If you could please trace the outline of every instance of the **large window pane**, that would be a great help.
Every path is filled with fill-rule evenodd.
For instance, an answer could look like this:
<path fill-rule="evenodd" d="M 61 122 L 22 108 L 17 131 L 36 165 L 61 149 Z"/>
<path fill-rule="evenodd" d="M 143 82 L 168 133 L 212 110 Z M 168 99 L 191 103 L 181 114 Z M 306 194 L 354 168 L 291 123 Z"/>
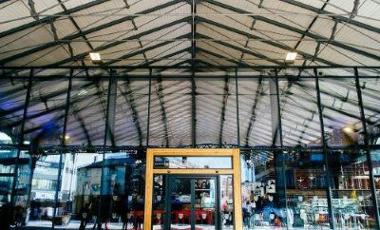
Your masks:
<path fill-rule="evenodd" d="M 231 169 L 232 167 L 232 158 L 230 157 L 187 157 L 183 156 L 185 157 L 155 157 L 154 162 L 154 167 L 157 168 L 196 168 L 200 169 L 209 168 Z"/>
<path fill-rule="evenodd" d="M 46 156 L 40 155 L 35 155 L 31 158 L 30 171 L 30 175 L 31 181 L 29 193 L 27 196 L 28 211 L 28 215 L 29 221 L 27 225 L 37 227 L 49 227 L 52 225 L 52 221 L 55 199 L 56 190 L 59 189 L 58 181 L 59 159 L 59 155 L 50 155 Z"/>
<path fill-rule="evenodd" d="M 243 197 L 242 202 L 244 226 L 250 229 L 271 227 L 270 228 L 287 227 L 285 182 L 284 179 L 285 173 L 283 169 L 284 163 L 284 156 L 281 152 L 261 151 L 254 151 L 246 153 L 242 162 L 242 193 Z"/>
<path fill-rule="evenodd" d="M 42 146 L 43 145 L 60 145 L 61 143 L 64 118 L 66 103 L 68 84 L 68 80 L 63 80 L 41 81 L 35 80 L 32 84 L 30 99 L 27 116 L 25 123 L 24 138 L 29 141 L 34 145 Z"/>
<path fill-rule="evenodd" d="M 293 150 L 286 153 L 286 184 L 288 215 L 288 225 L 297 228 L 329 228 L 329 221 L 330 215 L 328 211 L 327 192 L 327 178 L 324 169 L 324 155 L 322 150 L 307 151 L 305 150 Z"/>
<path fill-rule="evenodd" d="M 344 79 L 334 80 L 330 79 L 320 81 L 321 96 L 325 128 L 328 139 L 328 143 L 330 147 L 351 146 L 347 148 L 339 150 L 329 150 L 328 159 L 328 169 L 331 175 L 330 184 L 332 191 L 332 205 L 335 224 L 342 228 L 346 228 L 355 224 L 367 229 L 374 228 L 375 224 L 375 208 L 373 205 L 373 198 L 370 191 L 370 185 L 369 170 L 365 152 L 359 149 L 354 147 L 361 143 L 362 124 L 360 118 L 360 113 L 357 94 L 355 86 L 355 79 Z"/>
<path fill-rule="evenodd" d="M 299 145 L 306 146 L 320 146 L 322 142 L 320 141 L 321 136 L 318 107 L 316 100 L 316 96 L 315 79 L 302 79 L 296 82 L 283 80 L 279 81 L 282 130 L 283 140 L 285 146 L 295 146 Z"/>
<path fill-rule="evenodd" d="M 107 103 L 108 81 L 106 80 L 93 81 L 80 79 L 73 79 L 70 105 L 67 132 L 68 140 L 66 140 L 67 144 L 76 145 L 104 145 L 105 122 Z"/>
<path fill-rule="evenodd" d="M 327 135 L 328 143 L 331 146 L 345 146 L 354 145 L 358 143 L 359 132 L 361 129 L 360 110 L 359 109 L 356 89 L 351 86 L 355 86 L 355 79 L 339 79 L 335 80 L 331 79 L 320 79 L 320 87 L 321 101 L 323 112 L 325 131 Z"/>
<path fill-rule="evenodd" d="M 367 129 L 369 140 L 372 164 L 373 168 L 374 181 L 376 190 L 376 194 L 378 202 L 378 209 L 380 209 L 379 203 L 380 201 L 380 150 L 376 146 L 380 146 L 380 98 L 379 94 L 380 88 L 380 78 L 360 78 L 360 85 L 362 93 L 363 105 L 364 110 L 367 124 Z"/>
<path fill-rule="evenodd" d="M 237 141 L 236 101 L 235 88 L 236 90 L 235 81 L 233 78 L 222 78 L 218 79 L 198 79 L 195 81 L 196 87 L 196 120 L 197 118 L 196 128 L 197 144 L 214 144 L 218 145 L 231 144 L 236 144 Z"/>
<path fill-rule="evenodd" d="M 146 144 L 147 126 L 149 82 L 146 80 L 120 80 L 118 81 L 117 92 L 117 102 L 115 120 L 115 139 L 116 145 L 125 146 L 125 145 L 138 146 Z"/>
<path fill-rule="evenodd" d="M 166 80 L 158 79 L 156 80 L 152 80 L 151 90 L 150 119 L 150 125 L 149 130 L 150 134 L 149 141 L 149 146 L 176 147 L 181 147 L 191 145 L 191 122 L 192 116 L 191 110 L 192 106 L 191 87 L 191 81 L 187 80 Z"/>
<path fill-rule="evenodd" d="M 240 78 L 239 81 L 239 112 L 240 134 L 241 146 L 268 146 L 272 145 L 272 125 L 270 97 L 269 82 L 268 80 Z"/>

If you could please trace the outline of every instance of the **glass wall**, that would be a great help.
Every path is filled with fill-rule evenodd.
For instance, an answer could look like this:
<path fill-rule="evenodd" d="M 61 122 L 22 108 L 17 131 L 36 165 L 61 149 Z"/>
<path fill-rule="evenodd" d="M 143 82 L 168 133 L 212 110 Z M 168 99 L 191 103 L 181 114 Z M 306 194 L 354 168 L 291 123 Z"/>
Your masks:
<path fill-rule="evenodd" d="M 252 151 L 245 154 L 241 162 L 243 175 L 242 176 L 242 192 L 243 196 L 242 203 L 244 226 L 248 228 L 262 228 L 287 226 L 286 205 L 286 192 L 284 184 L 284 172 L 282 168 L 284 160 L 283 155 L 270 151 Z"/>
<path fill-rule="evenodd" d="M 328 141 L 329 146 L 328 159 L 328 168 L 330 175 L 330 184 L 332 195 L 332 204 L 335 226 L 342 229 L 354 227 L 371 228 L 375 228 L 375 209 L 372 197 L 368 165 L 365 150 L 354 147 L 348 149 L 344 146 L 354 146 L 364 142 L 360 140 L 363 133 L 357 94 L 355 87 L 355 79 L 341 79 L 337 80 L 328 79 L 320 81 L 320 86 L 321 100 L 324 110 L 323 110 L 325 130 L 329 132 Z"/>
<path fill-rule="evenodd" d="M 363 103 L 363 107 L 365 114 L 367 126 L 367 130 L 370 147 L 370 155 L 372 162 L 373 174 L 374 180 L 373 182 L 375 186 L 376 190 L 377 204 L 379 210 L 380 208 L 380 203 L 379 205 L 380 197 L 380 149 L 376 146 L 380 145 L 380 119 L 378 103 L 380 99 L 379 94 L 375 93 L 380 85 L 380 79 L 376 78 L 364 78 L 360 80 L 360 84 L 362 95 Z"/>
<path fill-rule="evenodd" d="M 366 229 L 376 229 L 376 212 L 380 207 L 380 113 L 379 78 L 360 78 L 363 108 L 366 121 L 369 146 L 365 145 L 361 116 L 355 78 L 339 77 L 320 77 L 318 92 L 315 78 L 302 76 L 296 80 L 283 77 L 278 80 L 278 92 L 274 92 L 268 79 L 239 77 L 237 92 L 234 78 L 196 79 L 195 100 L 195 127 L 192 127 L 192 88 L 190 79 L 182 80 L 152 79 L 151 95 L 149 95 L 149 80 L 120 80 L 117 93 L 114 143 L 108 141 L 104 146 L 107 107 L 108 81 L 83 79 L 73 79 L 66 137 L 62 136 L 68 80 L 33 81 L 26 115 L 24 130 L 21 130 L 24 107 L 28 85 L 28 80 L 0 80 L 0 130 L 6 137 L 0 144 L 0 202 L 2 210 L 14 203 L 12 218 L 15 225 L 33 227 L 40 226 L 62 228 L 80 229 L 98 227 L 116 229 L 143 229 L 145 174 L 145 144 L 156 147 L 174 146 L 191 147 L 192 130 L 195 129 L 197 147 L 236 147 L 239 134 L 242 156 L 243 214 L 244 224 L 247 229 L 273 228 Z M 163 161 L 156 159 L 156 167 L 161 169 L 182 168 L 231 168 L 231 159 L 210 158 L 207 164 L 200 166 L 197 158 L 173 158 Z M 220 187 L 219 202 L 221 212 L 217 215 L 224 229 L 232 229 L 232 178 L 221 175 L 217 181 Z M 167 178 L 156 174 L 153 198 L 153 219 L 158 230 L 165 223 L 167 216 L 164 209 L 165 197 L 169 196 L 166 189 Z M 62 137 L 66 140 L 67 149 L 61 150 Z M 323 148 L 322 127 L 326 141 L 326 149 Z M 278 105 L 280 118 L 273 113 Z M 198 225 L 205 220 L 200 213 Z M 322 104 L 318 107 L 318 94 Z M 368 151 L 372 162 L 368 162 Z"/>

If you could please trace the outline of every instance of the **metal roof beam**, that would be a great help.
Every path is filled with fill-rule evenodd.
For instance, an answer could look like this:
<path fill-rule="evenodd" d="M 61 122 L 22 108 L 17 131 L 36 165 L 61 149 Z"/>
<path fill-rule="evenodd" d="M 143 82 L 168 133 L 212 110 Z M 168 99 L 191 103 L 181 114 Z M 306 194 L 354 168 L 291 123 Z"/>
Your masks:
<path fill-rule="evenodd" d="M 24 106 L 25 105 L 20 105 L 8 110 L 6 110 L 0 111 L 0 117 L 1 117 L 14 113 L 18 111 L 23 110 Z M 48 100 L 52 98 L 57 97 L 67 92 L 67 89 L 63 89 L 61 90 L 55 91 L 49 94 L 43 96 L 41 99 Z M 31 107 L 39 103 L 39 101 L 31 100 L 29 106 L 31 106 Z M 79 88 L 84 88 L 89 86 L 93 84 L 93 82 L 80 86 L 77 87 Z M 75 87 L 74 91 L 76 89 Z M 35 84 L 34 85 L 35 87 Z"/>
<path fill-rule="evenodd" d="M 83 132 L 85 135 L 88 142 L 88 145 L 93 145 L 91 144 L 92 142 L 89 133 L 84 121 L 81 117 L 79 113 L 80 111 L 77 109 L 75 104 L 73 103 L 71 103 L 73 114 L 75 116 L 79 123 L 79 125 L 83 131 Z M 37 126 L 39 127 L 32 128 L 25 131 L 25 134 L 31 133 L 38 130 L 42 128 L 44 126 Z M 189 59 L 185 61 L 181 62 L 174 65 L 172 66 L 175 67 L 176 65 L 180 65 L 185 63 L 189 63 Z M 55 118 L 56 121 L 58 121 L 64 118 L 64 116 L 63 114 Z M 98 105 L 94 105 L 85 107 L 87 109 L 93 108 L 94 107 Z M 82 86 L 84 88 L 88 86 Z M 78 127 L 74 127 L 75 130 Z M 51 109 L 50 112 L 52 112 Z"/>
<path fill-rule="evenodd" d="M 343 115 L 349 117 L 356 119 L 357 119 L 359 122 L 360 118 L 358 115 L 349 113 L 340 109 L 330 106 L 322 104 L 322 108 L 325 108 L 333 111 Z M 317 103 L 316 101 L 310 98 L 307 98 L 303 96 L 299 95 L 296 96 L 301 99 L 302 99 L 311 103 Z M 368 119 L 367 118 L 367 123 L 372 124 L 374 124 L 374 122 L 373 122 Z"/>
<path fill-rule="evenodd" d="M 120 18 L 104 24 L 88 29 L 84 31 L 63 37 L 61 40 L 48 42 L 42 45 L 36 47 L 14 55 L 0 60 L 0 64 L 4 65 L 5 64 L 18 59 L 25 56 L 53 47 L 57 45 L 68 43 L 70 41 L 88 34 L 106 29 L 118 24 L 134 19 L 139 16 L 131 15 L 133 16 L 128 16 Z M 161 10 L 174 5 L 183 1 L 181 0 L 173 0 L 161 5 L 139 12 L 138 15 L 144 14 L 148 14 L 156 11 Z"/>
<path fill-rule="evenodd" d="M 313 26 L 316 22 L 319 17 L 319 14 L 315 16 L 309 25 L 306 29 L 307 32 L 310 31 Z M 303 33 L 301 37 L 296 44 L 294 49 L 298 49 L 299 46 L 305 37 L 306 35 L 306 33 Z M 314 60 L 316 56 L 317 58 L 317 55 L 319 51 L 320 45 L 322 43 L 318 42 L 317 45 L 316 50 L 314 54 Z M 330 0 L 326 0 L 326 1 L 319 10 L 324 10 L 327 6 Z M 306 62 L 303 63 L 306 64 Z"/>
<path fill-rule="evenodd" d="M 50 69 L 61 70 L 68 70 L 72 69 L 83 70 L 89 70 L 94 69 L 101 70 L 105 68 L 98 65 L 90 65 L 85 67 L 81 66 L 17 66 L 0 66 L 0 70 L 9 71 L 2 74 L 3 77 L 12 78 L 15 80 L 18 79 L 22 79 L 24 80 L 28 78 L 25 74 L 21 75 L 11 72 L 13 70 L 19 70 L 28 71 L 33 68 L 37 70 L 40 69 L 46 70 Z M 252 66 L 251 68 L 256 70 L 283 69 L 301 69 L 303 70 L 316 68 L 319 70 L 324 70 L 342 68 L 340 69 L 357 68 L 360 70 L 365 70 L 370 71 L 371 69 L 373 74 L 380 73 L 380 66 L 375 66 L 341 65 L 338 64 L 334 65 L 309 66 L 297 65 L 288 66 L 280 68 L 276 65 L 260 65 Z M 129 70 L 146 68 L 147 69 L 154 67 L 141 65 L 137 66 L 114 65 L 114 66 L 108 68 L 117 69 L 127 69 Z M 346 73 L 346 75 L 334 75 L 328 74 L 324 75 L 324 78 L 351 78 L 355 75 Z M 298 76 L 298 74 L 292 74 L 294 75 L 278 76 L 281 78 L 293 76 L 297 76 L 301 78 L 309 77 L 314 79 L 315 77 L 311 75 L 303 76 Z M 220 68 L 228 69 L 232 70 L 236 69 L 236 66 L 221 65 Z M 369 78 L 378 78 L 374 75 L 361 74 L 360 77 Z M 161 69 L 166 68 L 169 66 L 155 66 L 154 69 Z M 62 74 L 61 77 L 68 77 Z M 38 74 L 34 79 L 39 78 Z"/>
<path fill-rule="evenodd" d="M 26 117 L 25 120 L 28 120 L 40 117 L 48 114 L 54 112 L 61 110 L 62 110 L 65 108 L 65 104 L 61 104 L 61 105 L 56 106 L 52 108 L 50 108 L 41 112 L 35 113 Z M 20 125 L 22 122 L 22 120 L 18 120 L 16 121 L 4 126 L 0 126 L 0 128 L 7 127 L 11 128 L 12 127 Z M 76 103 L 81 101 L 81 100 L 77 98 L 77 99 L 71 101 L 71 104 Z M 41 101 L 37 102 L 34 104 L 40 103 L 42 102 L 39 102 Z"/>
<path fill-rule="evenodd" d="M 304 134 L 306 134 L 310 139 L 314 138 L 319 140 L 320 136 L 316 135 L 320 133 L 320 131 L 313 133 L 309 131 L 313 130 L 302 122 L 299 122 L 295 120 L 286 118 L 282 118 L 282 121 L 294 123 L 295 124 L 291 124 L 291 126 L 287 125 L 284 124 L 283 127 L 285 127 L 291 130 L 292 130 L 293 134 L 288 134 L 284 133 L 284 136 L 289 135 L 297 135 L 293 132 L 297 132 L 300 133 L 299 139 L 297 140 L 303 140 Z M 303 127 L 305 129 L 297 129 L 293 126 L 295 125 L 299 125 Z M 306 120 L 309 121 L 310 123 L 310 120 Z"/>
<path fill-rule="evenodd" d="M 196 4 L 197 6 L 197 0 L 191 0 L 191 6 L 192 24 L 191 32 L 192 34 L 192 53 L 191 51 L 192 59 L 192 69 L 193 75 L 195 70 L 194 68 L 195 66 L 196 48 L 196 39 L 195 41 L 196 35 L 196 22 L 197 18 L 196 17 L 197 9 Z"/>
<path fill-rule="evenodd" d="M 69 19 L 77 30 L 82 36 L 86 43 L 92 51 L 94 48 L 92 45 L 88 40 L 86 36 L 82 34 L 82 30 L 78 24 L 75 20 L 70 14 L 63 1 L 62 0 L 58 0 L 59 4 L 60 4 L 64 11 L 64 14 L 68 15 L 68 17 Z M 70 43 L 68 43 L 69 48 L 71 56 L 73 56 L 73 52 L 74 54 L 72 47 Z M 54 21 L 51 22 L 52 28 L 53 32 L 54 30 Z M 58 37 L 56 34 L 56 30 L 54 34 L 56 35 L 57 39 Z"/>
<path fill-rule="evenodd" d="M 198 51 L 200 51 L 209 55 L 211 55 L 218 58 L 229 61 L 230 62 L 234 63 L 239 66 L 244 67 L 250 68 L 249 67 L 251 66 L 249 65 L 244 62 L 239 61 L 237 60 L 231 59 L 220 54 L 215 53 L 211 51 L 204 49 L 200 47 L 198 47 Z"/>
<path fill-rule="evenodd" d="M 78 120 L 79 124 L 79 126 L 83 131 L 87 140 L 88 145 L 91 146 L 92 144 L 92 142 L 87 128 L 83 119 L 80 115 L 76 109 L 74 104 L 71 104 L 72 108 L 71 106 L 73 116 Z M 41 129 L 43 129 L 43 125 L 41 125 L 39 126 L 25 130 L 24 134 L 27 134 L 32 133 Z M 57 122 L 58 122 L 63 119 L 65 115 L 63 114 L 62 114 L 52 119 Z M 77 126 L 75 127 L 71 127 L 75 129 L 79 127 Z"/>
<path fill-rule="evenodd" d="M 105 63 L 105 65 L 110 65 L 114 63 L 122 61 L 122 60 L 118 60 L 120 59 L 127 59 L 137 55 L 142 54 L 146 52 L 154 49 L 161 48 L 161 47 L 169 44 L 173 42 L 168 41 L 166 42 L 160 43 L 152 46 L 129 53 L 118 58 L 119 59 L 117 60 L 115 60 Z M 188 51 L 189 51 L 190 47 L 188 48 L 186 48 L 164 56 L 157 59 L 154 59 L 147 62 L 145 62 L 142 64 L 148 66 L 151 64 L 155 62 L 157 62 L 166 58 L 168 58 L 176 55 L 183 52 Z M 179 38 L 184 38 L 189 36 L 189 34 L 185 34 L 187 35 L 180 36 Z M 111 66 L 110 66 L 111 68 L 113 67 Z"/>
<path fill-rule="evenodd" d="M 262 78 L 259 78 L 259 81 L 255 92 L 255 96 L 253 106 L 252 104 L 251 114 L 248 127 L 245 139 L 245 146 L 248 146 L 249 144 L 249 140 L 253 126 L 256 120 L 256 110 L 258 103 L 259 97 L 262 91 Z"/>
<path fill-rule="evenodd" d="M 92 144 L 91 138 L 88 130 L 84 121 L 84 120 L 80 115 L 74 104 L 72 104 L 72 108 L 73 112 L 72 112 L 74 116 L 78 121 L 81 128 L 82 129 L 87 141 L 88 145 L 91 146 Z"/>
<path fill-rule="evenodd" d="M 151 65 L 156 62 L 157 62 L 170 58 L 179 54 L 181 54 L 185 52 L 191 52 L 191 47 L 187 47 L 189 48 L 185 48 L 169 54 L 163 56 L 157 59 L 152 60 L 148 62 L 144 62 L 145 65 Z M 175 67 L 175 65 L 172 66 L 167 68 L 168 69 Z M 161 70 L 159 71 L 161 72 L 165 70 L 167 69 L 163 69 Z M 127 71 L 124 71 L 119 74 L 122 74 L 126 72 Z M 185 63 L 187 61 L 186 59 Z M 154 68 L 154 66 L 151 67 Z"/>
<path fill-rule="evenodd" d="M 191 94 L 192 96 L 191 102 L 192 100 L 191 114 L 192 118 L 191 119 L 191 131 L 192 147 L 196 147 L 196 125 L 197 121 L 196 100 L 196 83 L 194 78 L 195 74 L 195 69 L 196 63 L 195 61 L 197 49 L 196 46 L 196 20 L 197 4 L 197 0 L 191 0 L 191 4 L 192 24 L 191 32 L 192 34 L 192 40 L 191 61 L 191 68 L 192 76 L 191 80 L 192 88 Z"/>
<path fill-rule="evenodd" d="M 169 66 L 165 69 L 165 68 L 160 70 L 160 71 L 157 72 L 161 73 L 169 69 L 176 69 L 174 68 L 179 67 L 185 64 L 187 64 L 191 65 L 191 61 L 189 60 L 184 60 L 182 61 L 177 63 L 173 65 Z"/>
<path fill-rule="evenodd" d="M 307 119 L 304 115 L 303 111 L 300 110 L 304 110 L 310 113 L 315 113 L 315 111 L 311 109 L 305 107 L 298 104 L 294 104 L 289 102 L 287 102 L 287 106 L 288 105 L 301 109 L 299 110 L 294 110 L 290 111 L 286 109 L 284 109 L 282 110 L 288 113 L 294 115 L 292 116 L 297 116 L 298 118 Z M 326 114 L 323 114 L 323 118 L 331 121 L 337 123 L 342 123 L 342 122 L 337 120 L 336 117 L 331 116 Z M 334 127 L 325 125 L 332 130 Z"/>
<path fill-rule="evenodd" d="M 214 41 L 214 43 L 216 43 L 232 49 L 257 57 L 280 66 L 284 65 L 284 63 L 272 59 L 262 54 L 256 52 L 249 49 L 246 49 L 242 47 L 238 47 L 229 43 L 222 41 Z M 202 34 L 198 34 L 199 37 L 208 39 L 212 39 L 212 38 Z"/>
<path fill-rule="evenodd" d="M 321 89 L 320 88 L 320 93 L 328 96 L 333 98 L 337 98 L 339 100 L 344 103 L 348 103 L 354 106 L 358 106 L 357 102 L 354 100 L 350 100 L 347 98 L 341 95 L 331 92 Z M 364 109 L 372 112 L 380 114 L 380 110 L 375 107 L 368 105 L 369 106 L 364 105 Z M 312 87 L 298 82 L 293 82 L 302 88 L 313 89 Z M 354 91 L 356 90 L 351 90 Z"/>
<path fill-rule="evenodd" d="M 338 15 L 334 15 L 334 14 L 328 11 L 314 7 L 311 5 L 305 4 L 301 2 L 293 0 L 279 0 L 297 7 L 325 16 L 323 15 L 330 17 L 332 20 L 337 21 L 341 23 L 345 23 L 356 26 L 360 28 L 363 28 L 372 32 L 379 33 L 380 33 L 380 28 L 376 27 L 354 20 L 351 18 L 346 17 Z"/>
<path fill-rule="evenodd" d="M 304 34 L 309 37 L 314 39 L 317 41 L 326 41 L 326 43 L 329 39 L 325 37 L 318 34 L 303 30 L 292 26 L 288 24 L 283 23 L 258 15 L 254 15 L 256 16 L 249 16 L 252 18 L 278 27 L 284 29 L 300 34 Z M 376 60 L 380 60 L 380 56 L 377 55 L 354 47 L 349 45 L 344 44 L 333 40 L 328 42 L 330 44 L 341 48 L 350 51 L 364 56 Z M 209 3 L 229 10 L 240 14 L 249 14 L 252 13 L 220 2 L 218 2 L 214 0 L 203 0 Z"/>
<path fill-rule="evenodd" d="M 281 146 L 283 142 L 282 141 L 282 128 L 281 115 L 280 96 L 280 92 L 278 84 L 278 79 L 276 78 L 269 78 L 268 81 L 269 91 L 270 95 L 269 96 L 271 112 L 270 117 L 271 115 L 272 136 L 272 145 L 277 146 Z M 277 76 L 277 69 L 274 76 L 273 77 Z"/>
<path fill-rule="evenodd" d="M 225 77 L 224 80 L 224 92 L 222 104 L 221 115 L 221 121 L 219 135 L 219 144 L 221 148 L 223 145 L 223 134 L 225 118 L 226 108 L 228 100 L 229 92 L 229 77 Z"/>
<path fill-rule="evenodd" d="M 169 23 L 149 30 L 136 34 L 127 38 L 129 40 L 137 39 L 141 37 L 167 28 L 184 22 L 189 22 L 190 18 L 191 17 L 186 17 L 188 18 L 183 18 Z M 73 57 L 65 59 L 49 65 L 51 67 L 59 66 L 66 63 L 73 61 L 82 59 L 88 56 L 88 52 L 84 52 Z M 117 41 L 98 47 L 94 49 L 95 52 L 99 52 L 116 46 L 124 43 L 128 41 L 124 40 L 122 41 Z M 158 47 L 163 44 L 168 44 L 173 41 L 166 41 L 159 44 L 151 46 L 152 47 Z M 176 39 L 180 39 L 189 38 L 190 36 L 190 32 L 189 34 L 182 36 L 177 37 Z M 130 53 L 132 55 L 135 51 L 132 52 L 122 56 L 121 58 L 129 57 Z M 145 48 L 143 52 L 150 50 Z M 135 53 L 133 56 L 136 55 Z"/>
<path fill-rule="evenodd" d="M 0 33 L 0 38 L 19 32 L 23 30 L 29 29 L 36 26 L 40 25 L 47 24 L 60 18 L 64 17 L 61 12 L 54 15 L 48 16 L 38 20 L 16 27 Z M 88 9 L 94 6 L 110 1 L 111 0 L 95 0 L 79 6 L 70 9 L 65 12 L 65 14 L 69 15 L 73 13 L 75 13 L 82 10 Z"/>
<path fill-rule="evenodd" d="M 234 28 L 228 26 L 211 20 L 200 17 L 200 19 L 199 20 L 205 23 L 233 32 L 243 36 L 245 36 L 251 39 L 258 39 L 262 42 L 266 44 L 271 45 L 278 48 L 286 50 L 293 50 L 293 48 L 280 43 L 274 42 L 273 40 L 265 39 L 262 38 L 258 36 L 245 32 L 238 29 Z M 315 60 L 324 63 L 328 65 L 333 65 L 338 66 L 338 64 L 321 58 L 316 57 Z M 299 50 L 295 50 L 305 58 L 311 60 L 315 57 L 312 55 Z"/>
<path fill-rule="evenodd" d="M 161 78 L 158 78 L 157 81 L 158 86 L 156 89 L 156 93 L 158 97 L 159 102 L 161 111 L 161 117 L 164 127 L 165 145 L 165 147 L 169 147 L 170 146 L 169 141 L 169 136 L 167 116 L 166 112 L 164 99 L 162 82 Z"/>
<path fill-rule="evenodd" d="M 116 71 L 111 69 L 112 70 L 109 70 L 110 73 L 108 85 L 107 102 L 106 109 L 105 124 L 105 128 L 104 145 L 107 146 L 108 144 L 108 140 L 109 140 L 112 147 L 116 147 L 115 128 L 116 111 L 117 103 L 117 81 L 118 79 L 114 76 L 116 75 Z M 104 97 L 101 97 L 100 100 L 104 99 Z"/>
<path fill-rule="evenodd" d="M 121 94 L 124 96 L 125 100 L 129 106 L 131 110 L 132 114 L 132 120 L 134 124 L 138 134 L 139 140 L 139 145 L 142 146 L 142 130 L 140 124 L 140 119 L 137 108 L 136 107 L 134 95 L 134 93 L 131 87 L 129 79 L 127 79 L 126 81 L 125 88 L 127 90 L 123 92 L 121 89 L 119 89 Z"/>

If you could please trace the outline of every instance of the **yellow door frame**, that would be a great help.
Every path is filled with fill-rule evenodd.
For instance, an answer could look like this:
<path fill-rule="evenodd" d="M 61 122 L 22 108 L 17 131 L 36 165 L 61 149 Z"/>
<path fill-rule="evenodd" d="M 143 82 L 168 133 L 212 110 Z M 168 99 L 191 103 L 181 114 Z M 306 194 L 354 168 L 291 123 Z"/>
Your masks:
<path fill-rule="evenodd" d="M 149 230 L 153 227 L 151 225 L 152 218 L 153 180 L 154 174 L 179 174 L 212 175 L 233 175 L 233 183 L 234 191 L 233 189 L 234 203 L 234 229 L 238 230 L 243 229 L 242 216 L 241 180 L 240 157 L 240 149 L 207 149 L 163 148 L 147 148 L 146 165 L 145 190 L 144 222 L 144 229 Z M 225 156 L 230 156 L 232 159 L 232 169 L 154 169 L 154 157 L 157 156 L 175 157 L 186 156 L 218 157 Z"/>

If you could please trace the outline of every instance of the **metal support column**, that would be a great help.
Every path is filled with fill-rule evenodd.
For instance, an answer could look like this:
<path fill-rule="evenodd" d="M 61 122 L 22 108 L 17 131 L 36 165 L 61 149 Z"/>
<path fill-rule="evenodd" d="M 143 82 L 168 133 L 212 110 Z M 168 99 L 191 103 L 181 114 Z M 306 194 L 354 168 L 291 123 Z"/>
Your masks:
<path fill-rule="evenodd" d="M 56 190 L 55 189 L 54 207 L 53 212 L 52 229 L 56 228 L 55 227 L 55 220 L 57 213 L 58 200 L 59 196 L 59 192 L 61 188 L 62 176 L 62 168 L 63 156 L 65 149 L 66 143 L 66 139 L 67 125 L 70 106 L 70 101 L 72 88 L 72 84 L 73 70 L 71 70 L 68 85 L 68 87 L 66 99 L 65 109 L 63 129 L 61 139 L 61 146 L 62 148 L 60 152 L 59 165 L 58 172 Z"/>
<path fill-rule="evenodd" d="M 116 71 L 112 69 L 110 71 L 110 77 L 108 87 L 107 118 L 106 128 L 106 132 L 104 145 L 106 145 L 110 142 L 113 148 L 116 146 L 115 139 L 115 118 L 116 110 L 117 90 L 117 84 Z"/>
<path fill-rule="evenodd" d="M 191 3 L 192 23 L 191 33 L 192 37 L 191 62 L 191 67 L 192 75 L 191 79 L 192 87 L 192 147 L 194 148 L 196 145 L 196 95 L 195 72 L 196 44 L 196 32 L 197 26 L 196 22 L 197 6 L 197 0 L 191 0 L 190 5 Z"/>
<path fill-rule="evenodd" d="M 235 68 L 235 83 L 236 105 L 236 113 L 237 131 L 237 144 L 240 148 L 240 123 L 239 106 L 239 95 L 238 78 L 238 68 Z"/>
<path fill-rule="evenodd" d="M 191 80 L 192 84 L 192 147 L 194 148 L 196 145 L 196 121 L 197 123 L 196 114 L 196 86 L 194 76 Z"/>
<path fill-rule="evenodd" d="M 281 142 L 281 138 L 282 136 L 280 130 L 280 120 L 281 122 L 280 115 L 280 107 L 279 100 L 278 83 L 277 78 L 271 78 L 268 80 L 269 82 L 270 97 L 271 113 L 272 134 L 272 146 L 280 146 Z"/>
<path fill-rule="evenodd" d="M 335 229 L 335 224 L 333 211 L 332 204 L 332 192 L 330 183 L 331 179 L 329 167 L 329 152 L 325 135 L 324 122 L 323 117 L 323 113 L 321 102 L 321 98 L 319 84 L 319 80 L 318 73 L 316 68 L 314 68 L 314 71 L 317 96 L 317 103 L 319 116 L 321 133 L 321 139 L 322 143 L 325 162 L 324 168 L 326 177 L 327 195 L 327 199 L 329 215 L 330 216 L 329 221 L 330 227 L 331 229 Z"/>
<path fill-rule="evenodd" d="M 105 127 L 104 144 L 104 148 L 108 147 L 107 146 L 108 140 L 110 140 L 113 148 L 115 145 L 114 135 L 115 119 L 116 106 L 117 90 L 117 80 L 115 71 L 111 68 L 109 71 L 109 80 L 107 98 L 107 104 L 105 118 Z M 103 204 L 105 204 L 104 191 L 109 186 L 105 186 L 106 181 L 105 172 L 105 166 L 106 166 L 105 162 L 106 160 L 105 151 L 103 151 L 102 156 L 102 172 L 101 176 L 100 195 L 100 202 L 98 205 L 98 212 L 97 221 L 98 229 L 101 229 L 101 224 L 102 224 L 101 220 L 102 214 L 107 215 L 106 210 L 103 210 Z"/>
<path fill-rule="evenodd" d="M 149 83 L 148 100 L 148 107 L 147 124 L 147 130 L 146 143 L 146 147 L 149 147 L 149 143 L 150 127 L 150 123 L 151 107 L 151 85 L 152 77 L 151 79 L 152 75 L 152 69 L 149 69 Z"/>
<path fill-rule="evenodd" d="M 9 212 L 11 212 L 12 220 L 13 222 L 14 218 L 14 211 L 16 191 L 18 175 L 19 167 L 19 159 L 21 154 L 21 150 L 24 143 L 24 132 L 27 115 L 28 107 L 29 107 L 32 85 L 32 80 L 34 75 L 34 71 L 33 67 L 30 71 L 26 95 L 26 97 L 23 110 L 23 116 L 20 129 L 20 133 L 18 137 L 18 146 L 17 153 L 15 161 L 15 168 L 13 173 L 13 177 L 11 195 L 10 208 Z"/>
<path fill-rule="evenodd" d="M 376 185 L 374 180 L 372 158 L 369 143 L 369 139 L 366 120 L 365 115 L 363 104 L 362 94 L 359 77 L 358 70 L 357 68 L 354 68 L 355 77 L 355 81 L 358 99 L 358 105 L 360 110 L 360 114 L 362 126 L 362 130 L 364 135 L 364 145 L 367 162 L 369 171 L 371 193 L 375 210 L 376 228 L 380 229 L 379 209 L 376 191 Z"/>
<path fill-rule="evenodd" d="M 285 155 L 283 151 L 283 139 L 282 132 L 281 111 L 280 98 L 280 94 L 277 69 L 275 69 L 275 78 L 269 79 L 270 99 L 271 106 L 272 128 L 272 145 L 275 147 L 280 147 L 281 150 L 274 150 L 275 171 L 276 177 L 277 191 L 281 198 L 281 194 L 284 199 L 281 203 L 287 210 L 287 191 L 285 169 Z M 289 227 L 287 224 L 287 228 Z"/>

